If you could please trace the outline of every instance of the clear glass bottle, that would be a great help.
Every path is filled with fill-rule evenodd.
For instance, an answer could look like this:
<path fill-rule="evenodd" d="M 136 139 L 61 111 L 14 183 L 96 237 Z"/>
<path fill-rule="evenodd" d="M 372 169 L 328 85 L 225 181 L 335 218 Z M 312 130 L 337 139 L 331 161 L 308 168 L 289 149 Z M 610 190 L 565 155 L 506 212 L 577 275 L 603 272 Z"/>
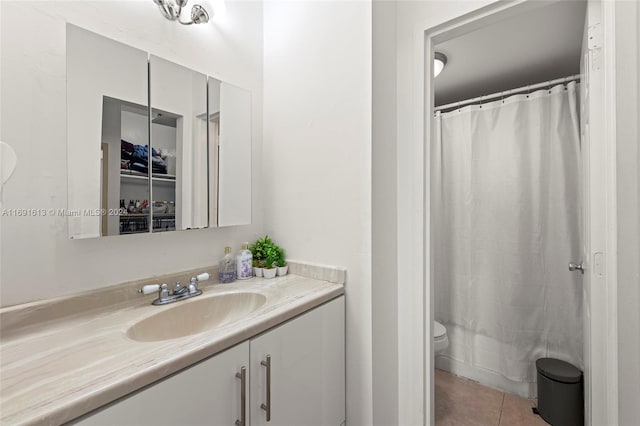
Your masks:
<path fill-rule="evenodd" d="M 219 283 L 230 283 L 236 281 L 236 261 L 231 253 L 232 249 L 228 245 L 225 249 L 225 255 L 219 262 Z"/>
<path fill-rule="evenodd" d="M 249 242 L 242 243 L 241 249 L 236 258 L 237 275 L 237 279 L 242 280 L 251 278 L 253 276 L 252 255 L 251 251 L 248 250 Z"/>

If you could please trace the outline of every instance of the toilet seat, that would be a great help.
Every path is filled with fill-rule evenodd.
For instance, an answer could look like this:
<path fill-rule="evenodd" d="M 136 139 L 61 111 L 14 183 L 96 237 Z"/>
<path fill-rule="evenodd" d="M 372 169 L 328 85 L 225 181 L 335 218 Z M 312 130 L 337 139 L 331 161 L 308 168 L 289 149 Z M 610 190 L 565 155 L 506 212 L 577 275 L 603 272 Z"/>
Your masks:
<path fill-rule="evenodd" d="M 442 324 L 437 321 L 434 321 L 434 338 L 437 339 L 442 337 L 446 335 L 446 329 Z"/>
<path fill-rule="evenodd" d="M 442 324 L 437 321 L 434 321 L 434 351 L 437 356 L 441 352 L 448 347 L 449 343 L 446 328 Z"/>

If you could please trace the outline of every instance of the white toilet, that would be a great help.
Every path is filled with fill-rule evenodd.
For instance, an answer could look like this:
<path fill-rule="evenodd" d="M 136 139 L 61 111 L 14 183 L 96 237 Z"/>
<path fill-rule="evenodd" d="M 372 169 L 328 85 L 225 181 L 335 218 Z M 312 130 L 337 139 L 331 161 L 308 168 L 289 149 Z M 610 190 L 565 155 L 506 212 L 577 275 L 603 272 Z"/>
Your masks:
<path fill-rule="evenodd" d="M 434 352 L 436 356 L 449 346 L 449 343 L 446 328 L 440 323 L 438 321 L 434 321 Z"/>

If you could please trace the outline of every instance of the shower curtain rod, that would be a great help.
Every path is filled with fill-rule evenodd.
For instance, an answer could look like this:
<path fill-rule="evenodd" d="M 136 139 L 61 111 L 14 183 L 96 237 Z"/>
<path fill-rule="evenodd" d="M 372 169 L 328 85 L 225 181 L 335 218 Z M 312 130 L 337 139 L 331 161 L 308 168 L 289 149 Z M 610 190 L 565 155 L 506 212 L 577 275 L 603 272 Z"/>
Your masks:
<path fill-rule="evenodd" d="M 483 103 L 486 101 L 498 98 L 503 98 L 512 95 L 525 92 L 529 93 L 533 90 L 550 87 L 555 85 L 572 81 L 579 81 L 581 75 L 577 74 L 572 76 L 560 78 L 532 85 L 525 86 L 518 88 L 483 96 L 439 106 L 434 108 L 434 112 L 449 109 L 456 109 L 462 106 L 477 103 Z"/>

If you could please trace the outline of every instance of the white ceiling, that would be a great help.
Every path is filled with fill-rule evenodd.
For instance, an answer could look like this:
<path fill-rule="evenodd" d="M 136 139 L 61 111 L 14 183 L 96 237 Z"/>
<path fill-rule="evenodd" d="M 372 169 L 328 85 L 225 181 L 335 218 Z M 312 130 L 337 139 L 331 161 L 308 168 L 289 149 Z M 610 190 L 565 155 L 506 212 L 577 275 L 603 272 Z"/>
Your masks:
<path fill-rule="evenodd" d="M 448 61 L 444 70 L 435 80 L 435 91 L 436 105 L 442 105 L 546 81 L 579 73 L 579 68 L 586 4 L 585 0 L 563 0 L 502 21 L 436 45 L 436 50 L 447 55 Z"/>

